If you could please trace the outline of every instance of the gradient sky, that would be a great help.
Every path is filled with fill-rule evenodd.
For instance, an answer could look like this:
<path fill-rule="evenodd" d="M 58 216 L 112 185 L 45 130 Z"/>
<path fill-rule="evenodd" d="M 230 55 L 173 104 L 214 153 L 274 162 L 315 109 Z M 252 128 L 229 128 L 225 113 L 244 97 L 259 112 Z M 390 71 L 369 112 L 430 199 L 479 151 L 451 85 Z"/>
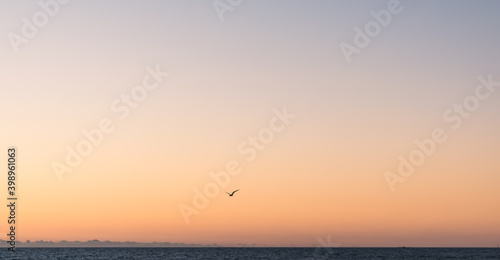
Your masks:
<path fill-rule="evenodd" d="M 388 1 L 287 1 L 247 0 L 219 20 L 211 1 L 71 1 L 15 54 L 7 36 L 10 31 L 20 35 L 23 17 L 30 19 L 41 9 L 37 1 L 1 0 L 0 19 L 0 83 L 1 147 L 16 145 L 19 149 L 19 179 L 18 240 L 73 240 L 158 241 L 191 243 L 252 244 L 271 246 L 314 246 L 319 238 L 331 237 L 331 242 L 345 246 L 493 246 L 500 244 L 500 165 L 497 158 L 500 151 L 500 91 L 493 93 L 455 132 L 443 120 L 443 112 L 473 93 L 479 77 L 491 74 L 496 81 L 500 80 L 499 1 L 400 1 L 403 10 L 348 64 L 339 46 L 341 42 L 353 43 L 354 29 L 374 20 L 369 11 L 386 9 Z M 228 160 L 246 161 L 237 150 L 238 144 L 268 125 L 274 110 L 284 108 L 297 116 L 252 162 L 243 163 L 243 172 L 232 178 L 226 190 L 242 189 L 232 199 L 221 193 L 187 225 L 179 211 L 179 204 L 191 204 L 194 188 L 201 189 L 210 181 L 209 172 L 222 170 Z M 387 171 L 397 172 L 399 155 L 407 156 L 416 147 L 413 140 L 427 138 L 435 127 L 445 129 L 449 139 L 392 193 L 383 175 Z M 66 145 L 74 147 L 83 137 L 81 130 L 97 127 L 101 118 L 112 118 L 116 128 L 72 173 L 66 174 L 60 183 L 52 168 L 53 161 L 64 162 Z M 141 82 L 147 67 L 158 65 L 171 75 L 122 122 L 110 109 L 112 102 Z M 0 221 L 0 230 L 8 231 L 7 221 Z M 1 181 L 0 189 L 7 191 L 6 181 Z M 0 212 L 6 219 L 8 213 L 5 207 Z"/>

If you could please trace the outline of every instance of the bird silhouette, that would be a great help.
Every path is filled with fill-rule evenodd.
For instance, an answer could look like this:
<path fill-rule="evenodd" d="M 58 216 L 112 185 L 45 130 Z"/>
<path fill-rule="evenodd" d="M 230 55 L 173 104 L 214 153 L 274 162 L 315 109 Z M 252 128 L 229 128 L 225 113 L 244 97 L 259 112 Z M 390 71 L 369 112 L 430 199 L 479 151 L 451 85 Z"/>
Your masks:
<path fill-rule="evenodd" d="M 235 192 L 239 191 L 239 189 L 236 190 L 231 193 L 226 192 L 229 196 L 233 196 Z"/>

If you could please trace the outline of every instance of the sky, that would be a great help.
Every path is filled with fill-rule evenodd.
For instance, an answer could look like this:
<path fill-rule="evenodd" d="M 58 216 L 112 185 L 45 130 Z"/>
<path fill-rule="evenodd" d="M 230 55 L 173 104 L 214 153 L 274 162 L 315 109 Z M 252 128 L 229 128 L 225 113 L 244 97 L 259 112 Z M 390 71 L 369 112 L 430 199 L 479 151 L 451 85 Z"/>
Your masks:
<path fill-rule="evenodd" d="M 17 146 L 17 240 L 98 240 L 268 246 L 314 246 L 324 240 L 340 246 L 495 246 L 500 243 L 500 165 L 497 160 L 500 144 L 500 90 L 500 68 L 499 1 L 328 1 L 324 0 L 228 1 L 59 1 L 0 0 L 0 83 L 1 147 Z M 2 219 L 0 229 L 7 232 L 9 225 Z M 6 172 L 0 188 L 7 192 Z M 7 219 L 9 211 L 5 206 L 0 215 Z M 86 155 L 70 155 L 80 148 Z M 232 198 L 225 193 L 240 189 Z M 5 150 L 1 161 L 8 162 Z"/>

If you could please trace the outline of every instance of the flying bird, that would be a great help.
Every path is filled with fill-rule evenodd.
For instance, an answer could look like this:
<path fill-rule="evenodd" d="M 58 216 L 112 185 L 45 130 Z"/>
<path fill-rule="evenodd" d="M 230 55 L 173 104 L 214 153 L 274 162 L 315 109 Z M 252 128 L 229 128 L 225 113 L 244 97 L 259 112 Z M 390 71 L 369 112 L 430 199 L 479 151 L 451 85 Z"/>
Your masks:
<path fill-rule="evenodd" d="M 236 190 L 231 193 L 226 192 L 229 196 L 233 196 L 235 192 L 239 191 L 239 189 Z"/>

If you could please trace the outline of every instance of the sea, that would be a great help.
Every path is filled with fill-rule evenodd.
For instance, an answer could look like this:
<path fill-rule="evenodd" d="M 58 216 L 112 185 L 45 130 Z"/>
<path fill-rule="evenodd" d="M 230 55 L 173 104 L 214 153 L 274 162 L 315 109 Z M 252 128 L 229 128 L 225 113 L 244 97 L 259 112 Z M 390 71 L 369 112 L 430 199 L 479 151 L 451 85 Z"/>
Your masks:
<path fill-rule="evenodd" d="M 500 259 L 500 248 L 295 248 L 251 248 L 247 247 L 241 248 L 228 247 L 180 248 L 110 248 L 18 248 L 15 253 L 2 248 L 0 252 L 0 259 L 124 259 L 241 259 L 308 259 L 312 260 L 317 259 L 448 259 Z"/>

